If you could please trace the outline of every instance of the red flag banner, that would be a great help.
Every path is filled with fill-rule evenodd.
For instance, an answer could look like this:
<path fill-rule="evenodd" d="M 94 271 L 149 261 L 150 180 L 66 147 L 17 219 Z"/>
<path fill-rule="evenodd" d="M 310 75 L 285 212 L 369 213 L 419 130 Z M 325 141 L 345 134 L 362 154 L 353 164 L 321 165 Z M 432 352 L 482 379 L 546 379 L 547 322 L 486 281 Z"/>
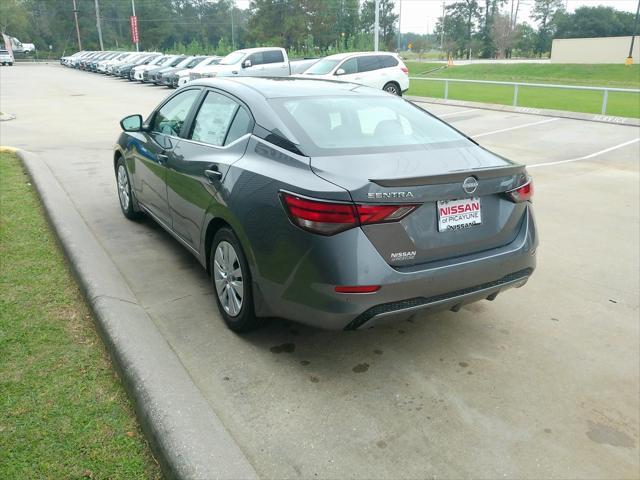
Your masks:
<path fill-rule="evenodd" d="M 139 42 L 138 27 L 137 20 L 137 16 L 130 16 L 130 21 L 131 35 L 133 43 L 136 44 Z"/>

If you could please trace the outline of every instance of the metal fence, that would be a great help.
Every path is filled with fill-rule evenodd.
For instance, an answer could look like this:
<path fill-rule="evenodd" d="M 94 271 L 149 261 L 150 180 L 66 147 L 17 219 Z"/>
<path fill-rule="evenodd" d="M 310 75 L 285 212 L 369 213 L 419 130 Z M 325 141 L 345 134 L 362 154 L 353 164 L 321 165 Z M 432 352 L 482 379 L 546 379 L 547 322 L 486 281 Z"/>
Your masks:
<path fill-rule="evenodd" d="M 607 87 L 578 86 L 568 85 L 544 84 L 516 82 L 492 81 L 460 79 L 440 78 L 415 77 L 410 77 L 410 80 L 440 81 L 445 83 L 444 99 L 448 99 L 449 87 L 449 83 L 469 83 L 495 85 L 510 86 L 514 87 L 512 106 L 518 106 L 518 99 L 519 87 L 551 88 L 555 89 L 576 90 L 586 90 L 603 92 L 601 114 L 606 114 L 607 103 L 609 92 L 640 93 L 640 89 L 631 89 Z"/>

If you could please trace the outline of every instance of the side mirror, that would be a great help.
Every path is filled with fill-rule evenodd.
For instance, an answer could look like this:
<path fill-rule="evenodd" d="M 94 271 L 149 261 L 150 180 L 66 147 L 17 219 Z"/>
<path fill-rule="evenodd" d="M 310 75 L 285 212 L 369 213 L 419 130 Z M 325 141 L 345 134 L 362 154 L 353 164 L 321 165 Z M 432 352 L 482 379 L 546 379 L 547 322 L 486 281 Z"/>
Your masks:
<path fill-rule="evenodd" d="M 251 60 L 247 59 L 242 63 L 242 67 L 244 68 L 248 68 L 252 66 L 252 64 Z"/>
<path fill-rule="evenodd" d="M 343 75 L 347 72 L 342 68 L 340 68 L 336 70 L 335 75 L 339 76 L 342 75 Z"/>
<path fill-rule="evenodd" d="M 142 131 L 143 120 L 141 115 L 135 114 L 136 115 L 131 115 L 124 118 L 120 121 L 121 128 L 126 132 L 137 132 Z"/>

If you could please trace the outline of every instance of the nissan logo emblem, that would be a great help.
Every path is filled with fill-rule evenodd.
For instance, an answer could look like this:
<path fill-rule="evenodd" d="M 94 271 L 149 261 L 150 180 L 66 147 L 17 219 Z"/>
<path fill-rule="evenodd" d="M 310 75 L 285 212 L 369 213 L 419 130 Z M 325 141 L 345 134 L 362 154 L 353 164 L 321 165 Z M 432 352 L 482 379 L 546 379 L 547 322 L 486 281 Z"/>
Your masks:
<path fill-rule="evenodd" d="M 476 178 L 474 177 L 467 177 L 463 182 L 462 187 L 463 185 L 463 188 L 467 194 L 472 194 L 476 191 L 478 186 L 478 182 Z"/>

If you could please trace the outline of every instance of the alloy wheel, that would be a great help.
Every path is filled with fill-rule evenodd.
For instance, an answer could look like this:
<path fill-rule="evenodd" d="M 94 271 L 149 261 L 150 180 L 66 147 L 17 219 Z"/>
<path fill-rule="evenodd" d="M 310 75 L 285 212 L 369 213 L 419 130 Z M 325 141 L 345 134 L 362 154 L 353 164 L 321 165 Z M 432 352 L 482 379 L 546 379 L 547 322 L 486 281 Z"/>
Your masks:
<path fill-rule="evenodd" d="M 221 241 L 218 245 L 215 252 L 213 273 L 216 290 L 220 303 L 227 314 L 234 317 L 240 313 L 243 303 L 244 288 L 243 281 L 243 275 L 240 262 L 237 254 L 232 244 L 226 241 Z"/>
<path fill-rule="evenodd" d="M 118 170 L 118 176 L 117 180 L 119 197 L 122 209 L 126 212 L 129 208 L 130 200 L 129 181 L 124 165 L 119 165 Z"/>

